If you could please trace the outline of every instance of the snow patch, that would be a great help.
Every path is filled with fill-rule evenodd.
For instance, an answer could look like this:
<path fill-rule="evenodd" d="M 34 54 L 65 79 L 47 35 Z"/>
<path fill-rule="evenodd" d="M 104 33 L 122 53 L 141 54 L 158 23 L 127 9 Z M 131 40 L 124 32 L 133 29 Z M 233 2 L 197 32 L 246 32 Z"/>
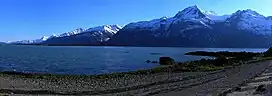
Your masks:
<path fill-rule="evenodd" d="M 232 15 L 219 15 L 215 12 L 213 11 L 204 11 L 203 13 L 207 16 L 209 16 L 207 17 L 214 21 L 224 21 Z"/>

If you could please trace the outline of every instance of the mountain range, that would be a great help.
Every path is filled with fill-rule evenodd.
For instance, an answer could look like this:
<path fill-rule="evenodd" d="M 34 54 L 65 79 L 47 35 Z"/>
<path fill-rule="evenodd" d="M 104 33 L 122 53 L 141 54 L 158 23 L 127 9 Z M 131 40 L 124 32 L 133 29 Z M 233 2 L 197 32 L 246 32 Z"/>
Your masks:
<path fill-rule="evenodd" d="M 86 29 L 77 29 L 74 31 L 62 34 L 58 36 L 50 36 L 52 37 L 48 39 L 43 42 L 39 43 L 45 45 L 101 45 L 105 42 L 107 41 L 121 29 L 123 27 L 121 27 L 117 25 L 103 25 L 105 26 L 100 26 L 92 28 Z"/>
<path fill-rule="evenodd" d="M 5 44 L 5 42 L 0 42 L 0 44 Z"/>
<path fill-rule="evenodd" d="M 196 6 L 190 6 L 179 12 L 173 17 L 164 17 L 148 21 L 143 21 L 130 23 L 124 26 L 123 28 L 117 25 L 107 25 L 86 29 L 79 28 L 71 32 L 69 32 L 59 35 L 53 35 L 49 37 L 44 37 L 40 39 L 34 40 L 27 40 L 11 42 L 9 43 L 16 44 L 31 44 L 54 45 L 97 45 L 120 46 L 163 46 L 186 47 L 227 47 L 231 48 L 236 47 L 252 48 L 259 47 L 264 47 L 262 48 L 270 47 L 272 43 L 272 16 L 267 17 L 260 14 L 255 11 L 249 9 L 245 10 L 239 10 L 232 14 L 228 15 L 223 15 L 221 16 L 212 11 L 203 11 Z"/>

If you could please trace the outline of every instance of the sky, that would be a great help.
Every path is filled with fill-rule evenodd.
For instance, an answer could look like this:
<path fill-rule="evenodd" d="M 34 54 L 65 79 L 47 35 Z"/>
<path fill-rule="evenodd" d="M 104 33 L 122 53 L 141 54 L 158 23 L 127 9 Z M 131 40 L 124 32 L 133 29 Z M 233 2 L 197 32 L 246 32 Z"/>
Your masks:
<path fill-rule="evenodd" d="M 77 28 L 87 28 L 104 25 L 113 24 L 117 24 L 123 26 L 129 23 L 134 22 L 159 18 L 165 16 L 173 17 L 177 12 L 189 6 L 197 5 L 201 10 L 210 10 L 215 11 L 218 15 L 226 14 L 230 14 L 236 12 L 237 10 L 250 9 L 254 10 L 261 14 L 265 16 L 272 16 L 271 6 L 272 0 L 1 0 L 0 7 L 0 41 L 9 41 L 22 40 L 37 39 L 43 36 L 50 36 L 53 34 L 58 34 L 71 31 Z"/>

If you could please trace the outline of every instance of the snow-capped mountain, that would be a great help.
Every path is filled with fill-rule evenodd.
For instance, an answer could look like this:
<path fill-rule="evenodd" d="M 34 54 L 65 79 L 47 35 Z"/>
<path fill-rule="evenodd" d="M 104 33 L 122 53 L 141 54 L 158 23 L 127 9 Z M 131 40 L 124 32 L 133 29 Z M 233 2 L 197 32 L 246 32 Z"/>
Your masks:
<path fill-rule="evenodd" d="M 97 32 L 102 31 L 111 32 L 109 33 L 114 33 L 114 34 L 122 28 L 121 26 L 117 25 L 103 25 L 105 26 L 100 26 L 87 29 L 86 32 L 90 32 L 97 31 Z"/>
<path fill-rule="evenodd" d="M 188 7 L 181 11 L 177 13 L 174 17 L 174 18 L 185 19 L 183 20 L 190 19 L 201 19 L 206 18 L 208 17 L 204 14 L 202 12 L 197 6 L 191 6 L 189 7 Z"/>
<path fill-rule="evenodd" d="M 50 36 L 54 38 L 51 38 L 43 42 L 42 43 L 42 44 L 49 45 L 98 45 L 107 41 L 121 29 L 123 27 L 116 25 L 103 25 L 105 26 L 100 26 L 86 29 L 85 31 L 85 28 L 83 32 L 82 29 L 79 33 L 79 31 L 73 32 L 77 34 L 75 34 L 67 36 L 68 35 L 62 36 L 64 35 L 58 36 Z"/>
<path fill-rule="evenodd" d="M 40 43 L 47 40 L 49 37 L 44 36 L 39 39 L 31 40 L 25 40 L 13 41 L 7 43 L 14 44 L 35 44 Z"/>
<path fill-rule="evenodd" d="M 255 11 L 248 9 L 246 10 L 239 10 L 233 14 L 230 18 L 228 18 L 227 22 L 229 22 L 233 25 L 237 25 L 238 28 L 244 30 L 246 30 L 257 33 L 258 34 L 270 34 L 271 36 L 272 32 L 272 20 L 270 19 L 266 19 L 268 18 L 260 14 Z"/>
<path fill-rule="evenodd" d="M 53 34 L 49 37 L 49 39 L 53 38 L 62 37 L 70 36 L 78 34 L 87 30 L 83 28 L 78 28 L 74 30 L 69 32 L 63 33 L 59 35 Z"/>
<path fill-rule="evenodd" d="M 33 43 L 40 43 L 47 40 L 49 37 L 45 36 L 43 36 L 43 37 L 39 39 L 33 40 Z"/>
<path fill-rule="evenodd" d="M 171 46 L 194 47 L 268 47 L 272 45 L 272 35 L 265 35 L 262 33 L 268 34 L 272 34 L 271 17 L 265 17 L 254 11 L 250 10 L 243 10 L 235 12 L 231 15 L 227 15 L 219 16 L 215 12 L 211 11 L 203 11 L 196 6 L 191 6 L 179 12 L 173 17 L 168 18 L 164 17 L 159 19 L 155 19 L 150 21 L 143 21 L 131 23 L 127 25 L 122 29 L 106 43 L 109 45 L 118 45 L 141 46 Z"/>
<path fill-rule="evenodd" d="M 186 23 L 192 22 L 197 23 L 200 25 L 198 26 L 191 26 L 194 27 L 210 27 L 205 23 L 210 23 L 211 20 L 204 14 L 201 11 L 197 6 L 191 6 L 179 12 L 173 17 L 167 18 L 169 17 L 163 17 L 159 19 L 155 19 L 150 21 L 143 21 L 131 23 L 127 25 L 122 29 L 126 30 L 143 29 L 151 30 L 155 31 L 156 30 L 162 30 L 162 27 L 165 30 L 170 29 L 168 28 L 172 25 L 170 24 L 177 24 L 183 22 L 188 22 Z"/>
<path fill-rule="evenodd" d="M 75 35 L 85 31 L 87 29 L 79 28 L 74 30 L 73 31 L 64 33 L 59 35 L 60 36 L 54 36 L 57 37 L 63 37 Z"/>
<path fill-rule="evenodd" d="M 54 40 L 63 39 L 63 38 L 67 38 L 72 41 L 72 39 L 70 39 L 74 36 L 79 36 L 83 35 L 83 37 L 87 34 L 91 34 L 91 37 L 88 39 L 91 40 L 91 38 L 99 38 L 98 42 L 103 42 L 108 40 L 118 31 L 122 28 L 121 26 L 117 25 L 103 25 L 105 26 L 100 26 L 86 29 L 80 28 L 78 28 L 74 30 L 69 32 L 63 33 L 59 35 L 54 34 L 49 37 L 47 37 L 45 36 L 39 39 L 33 40 L 23 40 L 11 42 L 8 43 L 15 44 L 45 44 L 54 43 Z M 60 41 L 59 43 L 61 43 Z"/>
<path fill-rule="evenodd" d="M 4 42 L 0 42 L 0 44 L 7 44 Z"/>

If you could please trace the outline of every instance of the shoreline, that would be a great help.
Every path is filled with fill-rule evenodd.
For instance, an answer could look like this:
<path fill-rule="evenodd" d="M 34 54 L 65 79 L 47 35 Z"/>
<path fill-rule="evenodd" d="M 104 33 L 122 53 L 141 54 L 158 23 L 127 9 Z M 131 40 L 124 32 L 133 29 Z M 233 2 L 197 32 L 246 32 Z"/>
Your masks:
<path fill-rule="evenodd" d="M 115 72 L 103 74 L 99 74 L 83 75 L 63 74 L 56 74 L 38 73 L 28 73 L 12 71 L 0 71 L 0 74 L 9 75 L 15 75 L 28 78 L 38 78 L 55 77 L 53 78 L 57 77 L 64 78 L 68 77 L 81 78 L 81 77 L 88 78 L 97 78 L 101 79 L 106 78 L 111 78 L 124 77 L 127 75 L 146 75 L 160 73 L 164 73 L 169 72 L 173 73 L 188 72 L 210 72 L 218 70 L 227 69 L 227 68 L 239 65 L 241 63 L 250 63 L 259 62 L 272 59 L 272 57 L 260 57 L 256 59 L 245 60 L 241 60 L 242 62 L 231 61 L 231 66 L 225 66 L 213 69 L 195 70 L 187 70 L 191 68 L 183 69 L 182 68 L 187 66 L 184 65 L 194 65 L 197 63 L 199 63 L 203 65 L 204 62 L 201 63 L 202 60 L 209 61 L 208 63 L 212 61 L 216 61 L 213 59 L 205 59 L 197 60 L 182 62 L 176 62 L 172 65 L 160 65 L 156 67 L 148 69 L 141 69 L 133 71 L 121 72 Z M 202 56 L 208 56 L 207 53 L 210 54 L 211 53 L 218 53 L 223 54 L 220 52 L 228 52 L 226 51 L 221 51 L 217 52 L 207 52 Z M 189 54 L 193 52 L 189 52 L 184 55 L 199 56 L 201 56 L 199 54 L 195 55 L 196 54 Z M 262 53 L 257 53 L 249 52 L 247 53 L 256 54 L 257 56 Z M 238 52 L 232 52 L 230 53 L 239 54 L 239 52 Z M 210 55 L 210 57 L 215 57 L 215 55 Z M 204 52 L 206 51 L 195 51 L 198 52 Z M 235 58 L 231 58 L 229 59 L 233 59 Z M 181 68 L 176 68 L 179 67 Z"/>
<path fill-rule="evenodd" d="M 233 49 L 238 48 L 238 49 L 243 48 L 254 48 L 269 49 L 266 47 L 197 47 L 197 46 L 195 47 L 191 46 L 193 47 L 179 46 L 139 46 L 123 45 L 52 45 L 36 44 L 5 44 L 8 45 L 17 45 L 22 46 L 20 45 L 25 46 L 23 45 L 30 46 L 54 46 L 52 47 L 57 46 L 85 46 L 89 47 L 87 46 L 92 47 L 92 46 L 94 47 L 98 47 L 96 46 L 101 47 L 155 47 L 170 48 L 168 47 L 177 48 L 235 48 Z"/>
<path fill-rule="evenodd" d="M 157 92 L 153 87 L 158 86 L 159 90 L 164 90 L 164 86 L 171 84 L 175 84 L 175 83 L 179 85 L 179 82 L 187 82 L 188 84 L 183 85 L 182 86 L 196 86 L 192 80 L 196 79 L 198 81 L 202 78 L 208 83 L 210 79 L 213 81 L 226 76 L 223 75 L 233 71 L 230 71 L 240 67 L 240 65 L 234 67 L 211 72 L 190 72 L 168 73 L 160 73 L 145 75 L 128 75 L 124 77 L 114 78 L 103 78 L 105 79 L 97 78 L 89 78 L 85 77 L 79 78 L 54 78 L 56 79 L 50 78 L 22 78 L 18 75 L 14 75 L 0 74 L 0 80 L 4 78 L 1 85 L 0 89 L 0 93 L 13 94 L 41 94 L 64 95 L 96 95 L 119 94 L 142 94 L 141 92 L 151 95 Z M 252 63 L 246 64 L 243 66 L 249 66 L 255 62 L 263 63 L 267 61 L 255 61 Z M 204 77 L 207 78 L 209 77 L 209 79 L 204 79 Z M 190 81 L 193 85 L 189 84 Z M 186 88 L 188 87 L 183 87 Z"/>
<path fill-rule="evenodd" d="M 91 75 L 69 75 L 47 74 L 24 73 L 18 72 L 0 72 L 0 93 L 7 94 L 36 94 L 69 95 L 102 95 L 115 96 L 119 94 L 124 95 L 142 94 L 143 96 L 160 94 L 161 92 L 165 93 L 170 92 L 171 94 L 173 90 L 178 90 L 179 88 L 183 88 L 187 89 L 196 86 L 198 86 L 226 78 L 227 75 L 238 74 L 243 66 L 248 66 L 244 68 L 246 70 L 252 66 L 257 66 L 260 70 L 267 65 L 263 64 L 264 63 L 271 62 L 272 57 L 263 57 L 247 59 L 240 59 L 234 58 L 226 59 L 218 58 L 214 59 L 206 59 L 184 62 L 176 62 L 172 65 L 168 65 L 163 67 L 158 67 L 150 69 L 139 70 L 135 71 L 114 73 L 109 74 Z M 222 65 L 214 65 L 214 63 L 218 63 L 218 62 Z M 258 64 L 262 63 L 262 66 Z"/>

